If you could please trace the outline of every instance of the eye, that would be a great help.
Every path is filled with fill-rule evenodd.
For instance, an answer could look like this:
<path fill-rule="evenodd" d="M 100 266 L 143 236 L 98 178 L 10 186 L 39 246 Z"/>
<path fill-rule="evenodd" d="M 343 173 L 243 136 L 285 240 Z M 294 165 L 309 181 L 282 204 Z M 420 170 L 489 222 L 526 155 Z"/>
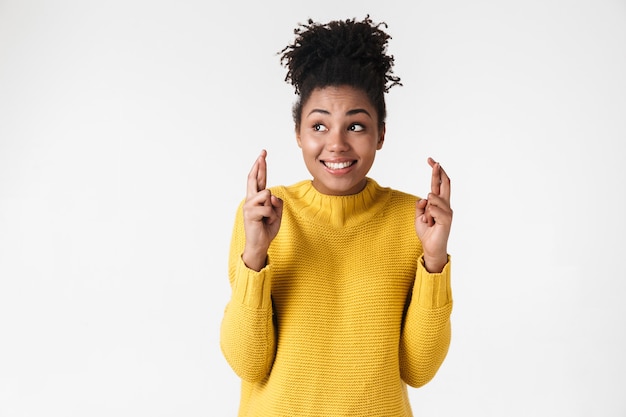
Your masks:
<path fill-rule="evenodd" d="M 364 130 L 365 128 L 362 124 L 358 123 L 354 123 L 350 125 L 348 129 L 350 131 L 356 132 L 360 132 Z"/>
<path fill-rule="evenodd" d="M 313 125 L 313 130 L 317 132 L 322 132 L 327 131 L 327 130 L 326 126 L 320 123 L 317 123 Z"/>

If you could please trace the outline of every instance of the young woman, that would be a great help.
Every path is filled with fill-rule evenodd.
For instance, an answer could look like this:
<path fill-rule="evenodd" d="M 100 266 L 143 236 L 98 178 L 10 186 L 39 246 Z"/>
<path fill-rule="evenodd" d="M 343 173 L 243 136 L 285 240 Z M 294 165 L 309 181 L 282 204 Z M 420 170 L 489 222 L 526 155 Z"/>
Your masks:
<path fill-rule="evenodd" d="M 311 21 L 296 30 L 296 40 L 282 51 L 282 60 L 298 96 L 293 112 L 297 142 L 312 178 L 292 185 L 266 188 L 266 151 L 261 152 L 247 178 L 247 194 L 237 213 L 230 250 L 229 269 L 232 297 L 224 313 L 221 332 L 221 348 L 229 364 L 242 380 L 239 416 L 412 416 L 406 385 L 420 387 L 432 379 L 446 356 L 450 340 L 450 320 L 452 301 L 447 244 L 451 226 L 450 181 L 442 167 L 430 157 L 431 191 L 425 199 L 381 186 L 367 175 L 385 139 L 385 93 L 401 80 L 392 74 L 393 58 L 385 53 L 389 36 L 368 17 L 361 21 L 350 19 L 322 24 Z"/>

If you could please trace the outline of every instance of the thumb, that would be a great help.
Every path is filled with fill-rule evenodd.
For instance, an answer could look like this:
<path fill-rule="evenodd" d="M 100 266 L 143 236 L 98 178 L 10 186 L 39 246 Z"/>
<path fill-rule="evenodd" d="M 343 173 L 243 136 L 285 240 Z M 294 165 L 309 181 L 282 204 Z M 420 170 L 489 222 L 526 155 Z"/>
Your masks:
<path fill-rule="evenodd" d="M 283 204 L 283 200 L 273 195 L 272 194 L 271 201 L 273 207 L 274 207 L 276 214 L 279 219 L 282 218 Z"/>
<path fill-rule="evenodd" d="M 425 214 L 426 208 L 428 204 L 428 200 L 426 199 L 421 199 L 417 201 L 416 206 L 416 221 L 419 221 L 423 223 L 428 223 L 428 220 L 426 215 Z"/>
<path fill-rule="evenodd" d="M 428 203 L 428 200 L 426 199 L 421 199 L 417 201 L 416 206 L 416 215 L 419 216 L 424 214 L 425 212 L 426 207 Z"/>

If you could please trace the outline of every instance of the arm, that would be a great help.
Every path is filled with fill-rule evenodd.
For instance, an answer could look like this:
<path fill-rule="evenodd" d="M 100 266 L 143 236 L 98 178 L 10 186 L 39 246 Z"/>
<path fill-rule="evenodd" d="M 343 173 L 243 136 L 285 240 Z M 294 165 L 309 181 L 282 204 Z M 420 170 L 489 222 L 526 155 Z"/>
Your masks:
<path fill-rule="evenodd" d="M 282 201 L 272 194 L 266 188 L 266 152 L 263 151 L 254 164 L 248 176 L 246 199 L 238 210 L 229 255 L 229 275 L 232 291 L 232 297 L 225 310 L 221 328 L 220 342 L 223 354 L 234 371 L 243 379 L 249 381 L 260 381 L 269 373 L 274 359 L 276 344 L 275 328 L 271 298 L 271 268 L 267 263 L 267 253 L 270 244 L 278 232 L 282 216 Z"/>
<path fill-rule="evenodd" d="M 400 342 L 400 366 L 401 376 L 406 383 L 415 387 L 423 386 L 433 378 L 447 355 L 451 334 L 450 317 L 452 309 L 452 298 L 450 284 L 450 261 L 445 265 L 441 273 L 432 274 L 428 272 L 424 266 L 424 258 L 420 257 L 411 298 L 405 315 Z"/>
<path fill-rule="evenodd" d="M 267 266 L 257 272 L 247 267 L 241 257 L 245 239 L 243 228 L 243 215 L 241 207 L 238 211 L 232 239 L 229 260 L 229 278 L 232 290 L 232 296 L 225 310 L 221 326 L 220 343 L 224 356 L 235 373 L 244 380 L 252 382 L 261 380 L 267 376 L 270 370 L 274 359 L 276 343 L 271 296 L 271 267 Z"/>
<path fill-rule="evenodd" d="M 450 259 L 447 252 L 447 244 L 450 232 L 453 212 L 450 206 L 450 179 L 439 163 L 429 157 L 428 163 L 432 169 L 431 190 L 427 199 L 418 200 L 416 207 L 415 229 L 423 248 L 423 254 L 418 260 L 415 282 L 404 319 L 400 344 L 400 366 L 402 378 L 410 385 L 418 387 L 424 385 L 434 377 L 447 354 L 451 335 L 450 318 L 452 307 L 452 298 L 450 286 Z"/>

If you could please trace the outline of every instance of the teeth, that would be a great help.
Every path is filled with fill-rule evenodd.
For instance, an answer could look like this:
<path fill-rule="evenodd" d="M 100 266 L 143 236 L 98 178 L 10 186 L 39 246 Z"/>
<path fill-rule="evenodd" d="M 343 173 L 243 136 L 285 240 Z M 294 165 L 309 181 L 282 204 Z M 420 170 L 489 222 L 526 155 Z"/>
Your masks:
<path fill-rule="evenodd" d="M 348 162 L 339 162 L 335 163 L 331 162 L 324 162 L 325 166 L 326 166 L 331 169 L 335 169 L 334 170 L 346 168 L 352 165 L 352 162 L 350 161 L 346 161 Z"/>

